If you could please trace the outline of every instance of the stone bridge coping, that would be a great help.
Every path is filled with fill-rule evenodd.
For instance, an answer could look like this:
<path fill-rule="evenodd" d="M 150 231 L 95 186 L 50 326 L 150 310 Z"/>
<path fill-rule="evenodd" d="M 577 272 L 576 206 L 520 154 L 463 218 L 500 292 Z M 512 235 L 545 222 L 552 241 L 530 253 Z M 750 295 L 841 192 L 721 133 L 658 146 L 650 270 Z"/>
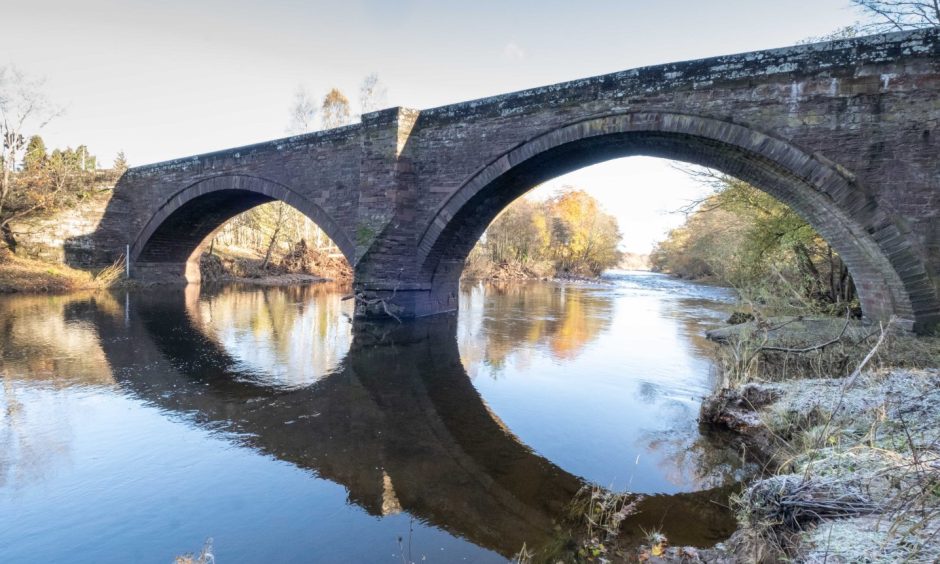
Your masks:
<path fill-rule="evenodd" d="M 254 154 L 324 143 L 356 140 L 364 129 L 394 123 L 402 112 L 422 118 L 418 126 L 441 125 L 471 117 L 484 117 L 494 114 L 512 114 L 535 102 L 544 103 L 580 95 L 587 95 L 597 98 L 625 97 L 634 94 L 646 94 L 658 91 L 711 86 L 716 83 L 752 79 L 756 77 L 844 68 L 857 69 L 867 64 L 881 63 L 895 59 L 940 56 L 940 26 L 917 30 L 896 32 L 727 55 L 642 67 L 497 95 L 423 110 L 400 107 L 394 107 L 364 114 L 360 123 L 150 164 L 132 168 L 127 173 L 132 175 L 158 173 L 176 169 L 183 170 L 219 158 L 237 158 Z"/>
<path fill-rule="evenodd" d="M 517 91 L 479 99 L 422 110 L 421 119 L 463 117 L 493 109 L 504 111 L 526 105 L 536 98 L 543 103 L 548 100 L 564 98 L 568 92 L 594 88 L 618 96 L 712 85 L 717 82 L 730 82 L 762 76 L 843 68 L 857 68 L 865 64 L 885 62 L 900 58 L 940 56 L 940 26 L 918 30 L 894 32 L 719 56 L 642 67 Z M 825 52 L 828 57 L 818 57 Z"/>

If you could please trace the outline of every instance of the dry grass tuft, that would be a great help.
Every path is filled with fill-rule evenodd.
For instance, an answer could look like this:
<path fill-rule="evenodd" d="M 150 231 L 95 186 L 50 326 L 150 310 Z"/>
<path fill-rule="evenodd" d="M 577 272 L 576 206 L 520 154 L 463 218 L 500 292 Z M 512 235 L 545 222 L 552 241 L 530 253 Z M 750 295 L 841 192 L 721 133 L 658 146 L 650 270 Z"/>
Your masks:
<path fill-rule="evenodd" d="M 44 262 L 21 257 L 0 248 L 0 294 L 7 293 L 63 293 L 86 289 L 100 289 L 110 287 L 123 280 L 124 274 L 124 262 L 122 258 L 113 264 L 97 272 L 91 272 L 72 268 L 64 264 Z"/>

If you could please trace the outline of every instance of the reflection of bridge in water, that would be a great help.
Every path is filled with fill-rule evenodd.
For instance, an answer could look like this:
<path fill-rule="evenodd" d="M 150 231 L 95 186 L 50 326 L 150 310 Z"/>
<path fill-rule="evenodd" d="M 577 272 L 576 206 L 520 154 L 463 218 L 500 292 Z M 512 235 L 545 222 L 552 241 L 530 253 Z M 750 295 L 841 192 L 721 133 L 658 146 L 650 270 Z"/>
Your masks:
<path fill-rule="evenodd" d="M 400 511 L 504 555 L 514 554 L 525 543 L 530 547 L 543 547 L 565 536 L 570 503 L 585 482 L 543 458 L 521 443 L 486 406 L 462 367 L 456 341 L 456 317 L 444 315 L 409 325 L 357 325 L 351 348 L 338 370 L 302 390 L 264 386 L 240 368 L 237 360 L 201 329 L 195 292 L 171 294 L 131 295 L 126 316 L 99 310 L 92 313 L 107 359 L 120 385 L 161 408 L 188 415 L 200 425 L 237 433 L 239 442 L 344 486 L 351 501 L 376 517 Z M 733 522 L 713 501 L 723 501 L 725 492 L 711 492 L 647 497 L 639 514 L 625 522 L 624 533 L 639 536 L 641 530 L 662 526 L 674 543 L 716 542 L 729 533 Z"/>

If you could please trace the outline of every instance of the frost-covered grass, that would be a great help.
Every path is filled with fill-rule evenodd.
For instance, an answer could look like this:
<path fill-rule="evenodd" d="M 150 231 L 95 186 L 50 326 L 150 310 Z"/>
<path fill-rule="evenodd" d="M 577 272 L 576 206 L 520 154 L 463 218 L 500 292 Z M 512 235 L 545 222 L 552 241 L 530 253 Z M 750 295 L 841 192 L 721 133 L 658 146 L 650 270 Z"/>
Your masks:
<path fill-rule="evenodd" d="M 806 562 L 940 562 L 940 369 L 883 369 L 864 373 L 855 378 L 808 379 L 770 384 L 778 399 L 756 412 L 769 433 L 779 440 L 778 474 L 752 484 L 737 500 L 739 519 L 752 542 L 763 542 L 770 547 L 762 552 Z"/>

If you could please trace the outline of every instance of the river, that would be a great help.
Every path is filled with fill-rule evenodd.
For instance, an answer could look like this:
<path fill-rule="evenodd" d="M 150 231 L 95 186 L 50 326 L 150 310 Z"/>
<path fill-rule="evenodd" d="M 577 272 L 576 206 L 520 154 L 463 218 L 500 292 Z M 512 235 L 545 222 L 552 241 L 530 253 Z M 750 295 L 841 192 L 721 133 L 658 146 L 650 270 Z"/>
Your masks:
<path fill-rule="evenodd" d="M 660 527 L 674 544 L 711 545 L 729 535 L 735 523 L 723 505 L 740 472 L 735 455 L 701 432 L 696 422 L 700 400 L 713 388 L 712 346 L 703 333 L 727 316 L 732 292 L 648 273 L 614 272 L 599 283 L 463 284 L 460 313 L 413 322 L 353 325 L 343 288 L 327 285 L 282 288 L 226 287 L 0 298 L 0 562 L 171 562 L 176 555 L 198 551 L 211 536 L 216 562 L 504 562 L 524 545 L 536 550 L 559 542 L 570 501 L 585 484 L 649 495 L 623 527 L 625 536 L 639 540 L 645 531 Z"/>

